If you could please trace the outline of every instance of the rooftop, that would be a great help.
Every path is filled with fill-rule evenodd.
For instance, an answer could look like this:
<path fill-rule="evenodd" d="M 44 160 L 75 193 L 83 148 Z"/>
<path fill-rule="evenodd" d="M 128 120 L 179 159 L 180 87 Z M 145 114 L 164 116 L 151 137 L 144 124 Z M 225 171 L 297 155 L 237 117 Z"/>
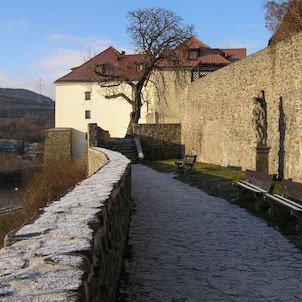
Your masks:
<path fill-rule="evenodd" d="M 55 81 L 55 83 L 70 82 L 92 82 L 96 81 L 101 82 L 110 81 L 113 79 L 119 80 L 126 79 L 135 81 L 140 79 L 143 74 L 143 66 L 145 55 L 143 54 L 126 54 L 115 49 L 115 48 L 111 46 L 80 66 L 71 69 L 71 72 Z M 192 36 L 175 51 L 180 59 L 180 65 L 183 67 L 193 69 L 197 64 L 222 65 L 228 65 L 246 56 L 246 48 L 226 49 L 211 48 L 196 37 Z M 160 68 L 171 67 L 171 63 L 163 59 L 157 63 Z"/>

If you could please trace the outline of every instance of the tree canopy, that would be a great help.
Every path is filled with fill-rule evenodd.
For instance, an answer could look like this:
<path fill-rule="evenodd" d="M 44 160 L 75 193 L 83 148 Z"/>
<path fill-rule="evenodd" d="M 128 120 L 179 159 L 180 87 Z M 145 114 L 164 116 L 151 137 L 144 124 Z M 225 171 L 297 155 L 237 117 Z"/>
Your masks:
<path fill-rule="evenodd" d="M 176 48 L 192 35 L 193 31 L 193 25 L 182 25 L 182 18 L 170 10 L 163 8 L 149 8 L 147 9 L 139 9 L 128 12 L 128 18 L 131 24 L 127 27 L 127 31 L 132 39 L 132 43 L 135 50 L 139 53 L 145 54 L 152 65 L 152 61 L 157 61 L 166 53 Z"/>
<path fill-rule="evenodd" d="M 268 44 L 273 44 L 297 33 L 302 30 L 302 0 L 266 0 L 264 7 L 266 10 L 265 19 L 267 28 L 273 35 Z"/>
<path fill-rule="evenodd" d="M 132 124 L 138 122 L 141 116 L 141 108 L 143 104 L 142 91 L 152 72 L 156 67 L 159 61 L 164 59 L 176 65 L 178 60 L 177 54 L 174 50 L 180 46 L 184 42 L 193 35 L 193 26 L 183 24 L 183 19 L 172 11 L 164 8 L 149 8 L 133 10 L 128 12 L 127 16 L 129 20 L 129 25 L 127 31 L 132 40 L 132 46 L 137 53 L 141 54 L 140 61 L 142 68 L 142 72 L 141 77 L 137 80 L 130 79 L 118 74 L 108 78 L 109 83 L 111 79 L 114 82 L 111 86 L 114 90 L 105 97 L 109 98 L 122 97 L 132 105 L 132 111 L 130 115 L 130 121 L 127 133 L 132 135 Z M 121 91 L 117 92 L 116 87 L 120 83 L 124 83 L 131 86 L 132 92 L 131 98 Z M 111 85 L 107 83 L 101 87 L 109 87 Z M 102 75 L 100 71 L 98 75 Z"/>

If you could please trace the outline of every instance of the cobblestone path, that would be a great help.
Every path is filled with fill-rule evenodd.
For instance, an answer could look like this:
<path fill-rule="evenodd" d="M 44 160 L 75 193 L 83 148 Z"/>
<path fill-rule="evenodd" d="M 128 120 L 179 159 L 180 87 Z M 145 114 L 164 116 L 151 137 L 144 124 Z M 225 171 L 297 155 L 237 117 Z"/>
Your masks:
<path fill-rule="evenodd" d="M 142 165 L 132 165 L 132 182 L 133 190 L 132 195 L 135 203 L 135 207 L 130 228 L 129 244 L 132 249 L 132 256 L 126 263 L 127 278 L 121 288 L 124 297 L 121 301 L 197 302 L 202 301 L 210 302 L 215 301 L 239 302 L 278 301 L 302 301 L 302 253 L 291 244 L 278 232 L 244 210 L 221 199 L 210 196 L 203 192 L 173 179 L 173 175 L 159 173 Z"/>

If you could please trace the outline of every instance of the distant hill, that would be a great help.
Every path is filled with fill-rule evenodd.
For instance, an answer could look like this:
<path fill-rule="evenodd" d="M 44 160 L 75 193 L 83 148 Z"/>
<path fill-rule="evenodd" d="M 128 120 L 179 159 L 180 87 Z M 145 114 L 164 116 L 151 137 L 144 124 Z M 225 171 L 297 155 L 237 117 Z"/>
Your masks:
<path fill-rule="evenodd" d="M 0 139 L 23 139 L 29 142 L 39 142 L 44 141 L 45 133 L 46 129 L 54 127 L 54 118 L 55 102 L 50 98 L 25 89 L 0 88 Z"/>
<path fill-rule="evenodd" d="M 54 111 L 54 101 L 48 97 L 44 96 L 28 90 L 24 89 L 20 89 L 0 88 L 0 118 L 16 118 L 23 117 L 28 114 L 42 114 L 48 116 L 52 116 Z"/>

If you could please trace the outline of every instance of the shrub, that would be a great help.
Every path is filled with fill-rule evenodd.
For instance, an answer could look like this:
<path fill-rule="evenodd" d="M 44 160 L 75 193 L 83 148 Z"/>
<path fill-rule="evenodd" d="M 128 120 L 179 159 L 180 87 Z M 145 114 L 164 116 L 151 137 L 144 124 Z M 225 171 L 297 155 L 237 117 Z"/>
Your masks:
<path fill-rule="evenodd" d="M 1 153 L 0 151 L 0 163 L 1 171 L 8 170 L 17 169 L 19 166 L 20 165 L 16 154 L 15 153 L 11 153 L 2 151 Z"/>
<path fill-rule="evenodd" d="M 54 161 L 44 166 L 40 169 L 32 174 L 27 176 L 25 186 L 21 193 L 22 205 L 25 212 L 32 216 L 39 208 L 43 207 L 54 200 L 57 196 L 64 194 L 74 187 L 80 181 L 87 177 L 87 162 L 86 158 L 68 160 Z"/>
<path fill-rule="evenodd" d="M 27 173 L 25 177 L 25 182 L 21 194 L 21 201 L 22 209 L 1 216 L 0 227 L 0 249 L 3 245 L 3 240 L 6 234 L 12 230 L 21 227 L 24 223 L 32 218 L 39 209 L 45 206 L 54 200 L 59 196 L 66 193 L 82 180 L 87 177 L 87 157 L 78 159 L 64 160 L 50 163 Z"/>

